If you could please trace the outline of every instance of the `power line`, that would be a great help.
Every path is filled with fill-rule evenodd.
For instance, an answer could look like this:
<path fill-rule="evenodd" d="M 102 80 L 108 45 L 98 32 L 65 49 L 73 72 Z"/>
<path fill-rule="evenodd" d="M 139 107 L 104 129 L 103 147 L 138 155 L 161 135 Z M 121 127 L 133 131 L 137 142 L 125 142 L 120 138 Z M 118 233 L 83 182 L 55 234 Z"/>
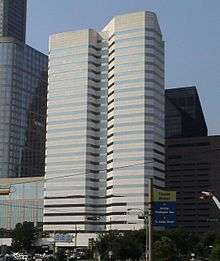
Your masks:
<path fill-rule="evenodd" d="M 64 178 L 80 176 L 80 175 L 87 174 L 85 175 L 90 174 L 91 176 L 91 173 L 89 172 L 82 172 L 80 173 L 75 173 L 67 175 L 57 176 L 48 178 L 42 177 L 44 182 L 50 180 L 56 179 L 60 179 Z M 155 163 L 155 161 L 148 161 L 146 162 L 140 163 L 136 163 L 113 168 L 113 170 L 123 169 L 126 168 L 136 166 L 146 165 L 144 164 L 149 163 Z M 17 182 L 9 184 L 5 184 L 7 185 L 11 185 L 14 186 L 12 185 L 24 184 L 40 182 L 43 180 L 33 180 L 35 181 L 29 180 L 31 181 L 25 181 Z M 105 171 L 108 169 L 104 169 L 102 170 L 98 170 L 101 171 Z"/>

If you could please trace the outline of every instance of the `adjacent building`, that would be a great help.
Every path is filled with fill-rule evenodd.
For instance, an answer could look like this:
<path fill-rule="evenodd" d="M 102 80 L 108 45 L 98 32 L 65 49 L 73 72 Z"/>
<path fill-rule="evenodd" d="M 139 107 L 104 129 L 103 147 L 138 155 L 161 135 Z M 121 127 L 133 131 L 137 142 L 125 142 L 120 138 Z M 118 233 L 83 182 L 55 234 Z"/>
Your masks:
<path fill-rule="evenodd" d="M 220 170 L 220 136 L 203 136 L 205 137 L 177 138 L 171 138 L 166 140 L 166 185 L 169 189 L 177 191 L 177 227 L 183 227 L 199 234 L 199 233 L 211 231 L 219 231 L 218 218 L 219 220 L 219 210 L 213 202 L 200 200 L 201 191 L 211 191 L 220 199 L 220 180 L 219 176 Z"/>
<path fill-rule="evenodd" d="M 26 29 L 26 18 L 27 0 L 0 0 L 0 36 L 3 37 L 12 37 L 24 43 L 25 43 Z"/>
<path fill-rule="evenodd" d="M 26 177 L 35 176 L 43 176 L 45 165 L 45 146 L 46 124 L 47 74 L 47 56 L 25 44 L 26 1 L 22 0 L 6 0 L 0 2 L 0 15 L 1 19 L 0 26 L 0 178 Z"/>
<path fill-rule="evenodd" d="M 166 138 L 191 137 L 207 136 L 207 128 L 200 101 L 197 91 L 195 86 L 189 86 L 191 87 L 174 88 L 170 89 L 166 89 L 165 94 L 165 105 L 166 109 L 165 116 L 165 127 L 166 125 L 165 132 Z"/>
<path fill-rule="evenodd" d="M 164 44 L 156 15 L 151 12 L 138 12 L 114 17 L 104 28 L 100 33 L 92 29 L 55 34 L 50 37 L 49 81 L 46 154 L 46 170 L 44 222 L 44 230 L 53 233 L 54 231 L 79 232 L 86 233 L 114 229 L 124 230 L 143 227 L 143 222 L 136 218 L 130 222 L 129 209 L 138 208 L 145 210 L 148 192 L 148 177 L 154 177 L 155 187 L 159 189 L 164 187 Z"/>
<path fill-rule="evenodd" d="M 9 196 L 0 196 L 0 210 L 1 214 L 0 223 L 0 227 L 4 228 L 11 229 L 19 222 L 28 221 L 34 222 L 35 224 L 42 223 L 43 216 L 43 178 L 45 171 L 45 150 L 46 128 L 47 84 L 47 67 L 48 60 L 47 56 L 25 44 L 26 24 L 26 16 L 27 0 L 1 0 L 0 3 L 0 187 L 11 187 L 11 192 Z"/>
<path fill-rule="evenodd" d="M 218 172 L 220 171 L 220 136 L 207 136 L 207 128 L 204 117 L 196 87 L 185 87 L 181 88 L 167 89 L 165 93 L 166 104 L 165 108 L 166 158 L 166 188 L 177 191 L 177 227 L 181 227 L 186 228 L 197 233 L 211 231 L 215 225 L 217 230 L 217 223 L 213 223 L 218 216 L 218 209 L 210 202 L 205 202 L 200 200 L 201 191 L 213 191 L 216 196 L 220 196 Z"/>

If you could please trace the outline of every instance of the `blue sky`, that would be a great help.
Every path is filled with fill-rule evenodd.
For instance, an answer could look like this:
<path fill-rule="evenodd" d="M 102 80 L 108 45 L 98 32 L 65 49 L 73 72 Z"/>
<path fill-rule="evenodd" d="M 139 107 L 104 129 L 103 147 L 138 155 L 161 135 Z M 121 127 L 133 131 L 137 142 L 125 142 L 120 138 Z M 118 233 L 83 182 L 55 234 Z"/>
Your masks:
<path fill-rule="evenodd" d="M 48 39 L 49 35 L 58 32 L 74 30 L 86 28 L 92 28 L 99 30 L 114 16 L 123 13 L 144 10 L 154 11 L 158 17 L 166 45 L 166 87 L 176 87 L 196 85 L 198 89 L 209 131 L 209 134 L 220 134 L 220 0 L 133 0 L 28 0 L 27 43 L 43 52 L 47 53 Z"/>

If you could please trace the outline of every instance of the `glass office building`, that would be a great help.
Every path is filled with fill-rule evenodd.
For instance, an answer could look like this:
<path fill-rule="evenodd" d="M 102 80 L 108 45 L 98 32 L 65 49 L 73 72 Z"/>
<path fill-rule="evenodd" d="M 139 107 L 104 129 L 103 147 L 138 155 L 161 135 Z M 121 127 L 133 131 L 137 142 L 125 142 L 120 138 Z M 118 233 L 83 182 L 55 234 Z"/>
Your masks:
<path fill-rule="evenodd" d="M 145 210 L 147 204 L 148 186 L 148 177 L 154 177 L 155 187 L 159 189 L 164 187 L 164 44 L 156 15 L 151 12 L 138 12 L 115 17 L 100 33 L 91 29 L 73 32 L 69 32 L 52 35 L 50 39 L 49 83 L 48 100 L 46 166 L 46 185 L 44 219 L 44 231 L 68 231 L 74 233 L 76 229 L 86 233 L 108 229 L 115 229 L 124 230 L 143 227 L 143 221 L 135 219 L 130 222 L 129 208 L 139 208 Z"/>
<path fill-rule="evenodd" d="M 26 18 L 27 0 L 0 0 L 0 36 L 7 37 L 12 37 L 19 40 L 20 41 L 25 42 L 26 26 Z"/>
<path fill-rule="evenodd" d="M 10 187 L 10 195 L 6 196 L 0 195 L 0 211 L 1 215 L 0 222 L 0 227 L 7 229 L 13 229 L 17 223 L 22 223 L 25 221 L 32 222 L 36 225 L 42 224 L 43 218 L 43 177 L 35 177 L 31 178 L 23 178 L 5 179 L 1 179 L 1 187 L 6 188 Z M 7 185 L 11 183 L 13 185 Z"/>
<path fill-rule="evenodd" d="M 44 171 L 45 127 L 47 80 L 47 56 L 26 45 L 18 44 L 12 40 L 8 41 L 4 39 L 4 41 L 0 41 L 0 128 L 0 178 L 32 176 L 44 176 Z"/>
<path fill-rule="evenodd" d="M 45 147 L 46 125 L 47 67 L 48 60 L 47 56 L 25 44 L 26 8 L 26 0 L 1 0 L 0 3 L 0 94 L 0 178 L 22 177 L 31 176 L 43 176 L 45 165 Z"/>

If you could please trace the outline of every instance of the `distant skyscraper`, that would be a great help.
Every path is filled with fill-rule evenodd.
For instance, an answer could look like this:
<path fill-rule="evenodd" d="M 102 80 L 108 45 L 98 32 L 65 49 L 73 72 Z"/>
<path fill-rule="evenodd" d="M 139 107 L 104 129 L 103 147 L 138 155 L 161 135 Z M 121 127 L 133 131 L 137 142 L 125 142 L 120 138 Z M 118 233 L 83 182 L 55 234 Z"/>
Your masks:
<path fill-rule="evenodd" d="M 165 92 L 166 101 L 165 105 L 166 109 L 165 118 L 166 116 L 165 125 L 165 134 L 166 138 L 177 137 L 192 137 L 207 136 L 207 128 L 203 113 L 200 102 L 196 87 L 185 87 L 183 88 L 179 88 L 167 89 Z"/>
<path fill-rule="evenodd" d="M 46 114 L 47 74 L 47 56 L 32 48 L 24 43 L 25 37 L 26 1 L 20 0 L 10 0 L 6 1 L 0 1 L 1 24 L 0 51 L 0 178 L 36 176 L 44 176 L 45 156 Z"/>
<path fill-rule="evenodd" d="M 149 12 L 138 12 L 115 17 L 101 32 L 89 30 L 62 33 L 51 36 L 50 41 L 50 58 L 48 104 L 46 166 L 46 189 L 44 219 L 44 230 L 52 232 L 56 231 L 83 232 L 92 232 L 106 229 L 116 229 L 123 230 L 143 227 L 143 221 L 135 219 L 130 222 L 129 208 L 140 208 L 145 211 L 147 201 L 148 189 L 148 177 L 154 177 L 155 188 L 164 188 L 164 43 L 155 13 Z"/>
<path fill-rule="evenodd" d="M 0 36 L 8 37 L 12 37 L 17 39 L 23 42 L 25 42 L 26 27 L 26 13 L 27 1 L 25 0 L 0 0 Z"/>

